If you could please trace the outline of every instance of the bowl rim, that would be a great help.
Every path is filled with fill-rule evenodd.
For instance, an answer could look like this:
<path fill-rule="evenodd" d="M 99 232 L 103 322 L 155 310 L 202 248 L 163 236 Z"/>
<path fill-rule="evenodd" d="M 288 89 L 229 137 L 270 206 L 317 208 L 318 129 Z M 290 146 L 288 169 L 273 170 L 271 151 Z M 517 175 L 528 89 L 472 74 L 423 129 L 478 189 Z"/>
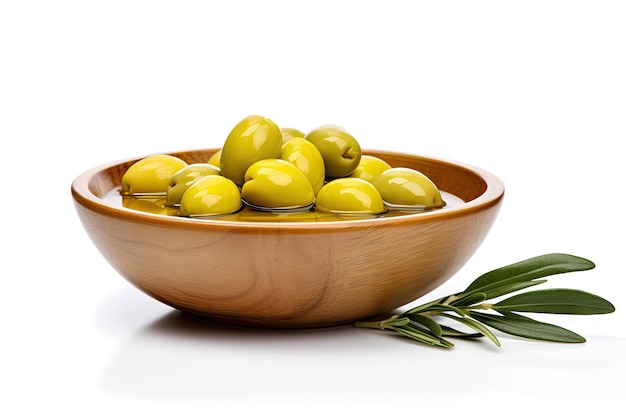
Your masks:
<path fill-rule="evenodd" d="M 170 216 L 130 209 L 105 200 L 93 193 L 89 187 L 91 180 L 101 172 L 119 165 L 130 163 L 152 155 L 165 154 L 177 154 L 216 150 L 219 148 L 201 148 L 188 150 L 160 153 L 152 153 L 147 155 L 116 160 L 92 168 L 78 175 L 71 183 L 71 194 L 75 203 L 87 209 L 107 216 L 120 218 L 124 220 L 185 229 L 216 229 L 225 228 L 230 230 L 247 229 L 279 229 L 285 231 L 330 231 L 387 225 L 403 225 L 415 223 L 429 222 L 443 217 L 448 218 L 464 216 L 480 211 L 498 204 L 503 199 L 505 188 L 503 182 L 496 176 L 490 172 L 470 164 L 443 158 L 387 150 L 363 149 L 363 153 L 381 153 L 412 157 L 438 164 L 442 164 L 468 171 L 482 179 L 486 185 L 484 192 L 474 199 L 444 210 L 434 210 L 420 213 L 389 217 L 377 218 L 340 220 L 329 222 L 294 221 L 282 222 L 223 220 L 219 218 L 204 219 Z"/>

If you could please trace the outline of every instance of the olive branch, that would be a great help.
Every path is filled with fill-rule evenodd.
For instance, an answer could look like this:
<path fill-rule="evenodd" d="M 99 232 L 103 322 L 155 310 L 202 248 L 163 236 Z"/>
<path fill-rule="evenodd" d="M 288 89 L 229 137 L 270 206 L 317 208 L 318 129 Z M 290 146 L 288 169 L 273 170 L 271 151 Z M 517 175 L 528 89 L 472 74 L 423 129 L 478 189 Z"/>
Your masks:
<path fill-rule="evenodd" d="M 567 343 L 582 343 L 587 340 L 578 334 L 559 326 L 534 320 L 519 313 L 539 313 L 585 315 L 604 314 L 615 312 L 615 308 L 610 302 L 594 294 L 574 289 L 548 289 L 523 292 L 495 303 L 488 303 L 487 301 L 546 282 L 543 278 L 552 275 L 594 269 L 594 263 L 586 259 L 566 254 L 553 253 L 539 256 L 493 270 L 482 275 L 472 282 L 464 291 L 426 303 L 381 321 L 361 321 L 354 323 L 355 327 L 391 330 L 425 344 L 446 348 L 451 348 L 455 345 L 445 338 L 469 338 L 486 337 L 499 347 L 500 342 L 489 327 L 505 333 L 528 339 Z M 459 323 L 469 328 L 470 332 L 461 331 L 436 321 L 433 317 L 438 317 Z M 496 313 L 488 313 L 489 309 Z"/>

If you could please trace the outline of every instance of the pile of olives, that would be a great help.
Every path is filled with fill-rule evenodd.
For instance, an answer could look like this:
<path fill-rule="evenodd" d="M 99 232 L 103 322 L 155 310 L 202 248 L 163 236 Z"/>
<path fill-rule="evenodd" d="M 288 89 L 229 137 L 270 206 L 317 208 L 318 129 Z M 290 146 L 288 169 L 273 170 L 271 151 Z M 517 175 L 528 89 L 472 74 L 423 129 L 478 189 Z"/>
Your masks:
<path fill-rule="evenodd" d="M 312 130 L 307 134 L 292 128 L 279 128 L 271 119 L 252 114 L 240 121 L 231 131 L 220 149 L 205 163 L 188 163 L 177 157 L 165 154 L 150 156 L 135 162 L 123 175 L 120 192 L 123 196 L 136 198 L 162 196 L 171 213 L 187 217 L 208 217 L 229 215 L 247 207 L 258 212 L 311 212 L 328 213 L 343 216 L 379 216 L 390 210 L 418 211 L 440 208 L 445 204 L 436 185 L 424 173 L 408 168 L 393 168 L 381 158 L 362 154 L 360 143 L 346 130 L 336 125 L 323 125 Z"/>

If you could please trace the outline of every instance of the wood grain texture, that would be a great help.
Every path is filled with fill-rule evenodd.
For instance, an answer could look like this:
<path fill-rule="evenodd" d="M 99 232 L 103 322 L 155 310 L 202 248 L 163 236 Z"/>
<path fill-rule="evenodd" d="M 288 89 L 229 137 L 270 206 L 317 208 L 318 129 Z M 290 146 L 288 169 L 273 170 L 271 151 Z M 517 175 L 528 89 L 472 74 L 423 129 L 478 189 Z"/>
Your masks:
<path fill-rule="evenodd" d="M 120 184 L 123 173 L 138 158 L 97 167 L 77 177 L 71 189 L 78 215 L 85 229 L 98 250 L 119 273 L 143 292 L 177 309 L 242 324 L 270 327 L 300 328 L 339 325 L 390 311 L 414 300 L 442 284 L 465 264 L 482 242 L 496 218 L 504 193 L 502 182 L 490 173 L 464 164 L 398 153 L 366 150 L 365 153 L 381 157 L 392 165 L 414 168 L 424 172 L 443 190 L 462 198 L 467 203 L 448 209 L 400 217 L 321 223 L 264 223 L 190 219 L 146 213 L 117 206 L 100 198 Z M 191 163 L 206 161 L 216 149 L 172 153 Z"/>

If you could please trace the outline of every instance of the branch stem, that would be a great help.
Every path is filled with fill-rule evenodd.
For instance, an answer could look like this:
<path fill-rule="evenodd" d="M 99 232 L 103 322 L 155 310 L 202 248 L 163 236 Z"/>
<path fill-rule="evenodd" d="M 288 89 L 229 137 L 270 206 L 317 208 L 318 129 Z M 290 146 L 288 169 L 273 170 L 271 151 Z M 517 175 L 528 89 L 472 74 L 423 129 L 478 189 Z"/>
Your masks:
<path fill-rule="evenodd" d="M 400 318 L 398 315 L 393 315 L 385 320 L 378 321 L 366 322 L 355 322 L 353 327 L 366 328 L 375 328 L 383 330 L 391 327 L 389 324 Z"/>

